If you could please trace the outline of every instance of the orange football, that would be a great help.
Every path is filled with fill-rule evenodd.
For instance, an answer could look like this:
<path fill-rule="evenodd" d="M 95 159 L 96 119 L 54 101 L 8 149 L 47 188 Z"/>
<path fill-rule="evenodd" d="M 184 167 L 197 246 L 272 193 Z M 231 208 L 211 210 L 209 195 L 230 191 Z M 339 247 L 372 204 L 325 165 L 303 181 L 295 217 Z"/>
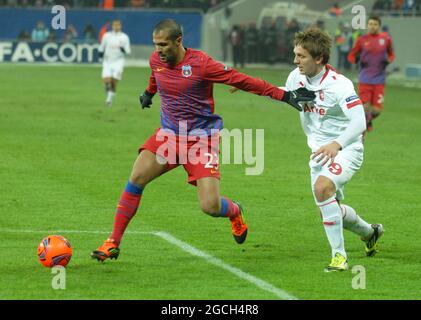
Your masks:
<path fill-rule="evenodd" d="M 50 268 L 58 265 L 65 266 L 68 264 L 72 256 L 72 249 L 70 244 L 68 240 L 63 237 L 59 235 L 51 235 L 44 238 L 41 242 L 38 247 L 38 256 L 39 260 L 43 266 Z"/>

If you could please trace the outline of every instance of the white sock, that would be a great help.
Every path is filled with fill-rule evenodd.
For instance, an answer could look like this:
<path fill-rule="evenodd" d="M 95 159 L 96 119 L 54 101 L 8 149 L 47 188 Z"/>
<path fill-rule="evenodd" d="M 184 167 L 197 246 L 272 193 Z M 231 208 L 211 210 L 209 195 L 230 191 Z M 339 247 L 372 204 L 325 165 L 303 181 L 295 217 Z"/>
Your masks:
<path fill-rule="evenodd" d="M 106 101 L 107 103 L 111 103 L 113 98 L 115 94 L 115 92 L 109 91 L 107 91 L 107 96 Z"/>
<path fill-rule="evenodd" d="M 343 219 L 343 224 L 344 228 L 361 236 L 363 240 L 366 240 L 372 236 L 374 230 L 371 225 L 362 219 L 357 215 L 355 210 L 351 207 L 347 205 L 341 204 Z"/>
<path fill-rule="evenodd" d="M 316 202 L 319 207 L 322 215 L 324 228 L 332 250 L 332 258 L 337 254 L 335 253 L 340 253 L 342 256 L 347 257 L 344 246 L 343 227 L 342 213 L 339 205 L 334 196 L 329 199 L 323 202 Z"/>

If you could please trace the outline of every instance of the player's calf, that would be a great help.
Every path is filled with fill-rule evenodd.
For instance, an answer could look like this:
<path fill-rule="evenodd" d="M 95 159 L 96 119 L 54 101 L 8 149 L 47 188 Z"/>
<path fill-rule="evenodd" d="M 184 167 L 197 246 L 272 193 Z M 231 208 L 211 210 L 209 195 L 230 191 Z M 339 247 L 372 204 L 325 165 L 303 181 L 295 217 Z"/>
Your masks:
<path fill-rule="evenodd" d="M 219 197 L 212 199 L 210 196 L 209 198 L 203 199 L 200 200 L 200 207 L 202 211 L 204 213 L 214 217 L 220 217 L 221 215 L 221 204 L 219 198 Z"/>

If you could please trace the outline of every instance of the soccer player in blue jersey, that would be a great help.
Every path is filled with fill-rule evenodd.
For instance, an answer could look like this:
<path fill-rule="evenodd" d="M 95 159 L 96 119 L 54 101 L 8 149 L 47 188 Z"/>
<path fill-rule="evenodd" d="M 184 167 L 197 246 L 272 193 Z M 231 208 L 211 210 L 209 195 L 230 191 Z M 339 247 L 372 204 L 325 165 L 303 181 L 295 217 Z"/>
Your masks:
<path fill-rule="evenodd" d="M 181 165 L 188 174 L 188 182 L 196 186 L 200 205 L 203 212 L 214 217 L 225 217 L 231 219 L 232 233 L 236 242 L 240 244 L 246 240 L 248 227 L 244 221 L 240 204 L 220 195 L 219 148 L 219 131 L 223 126 L 221 117 L 214 112 L 213 83 L 224 83 L 246 91 L 288 103 L 297 109 L 301 110 L 300 102 L 312 101 L 315 97 L 314 93 L 303 88 L 291 92 L 285 91 L 262 80 L 250 77 L 215 61 L 204 52 L 183 47 L 181 27 L 173 20 L 163 20 L 156 27 L 153 33 L 153 42 L 156 49 L 150 59 L 151 74 L 148 87 L 140 97 L 141 108 L 150 108 L 154 94 L 159 92 L 161 100 L 161 127 L 141 146 L 126 187 L 120 199 L 114 221 L 114 228 L 109 238 L 96 250 L 91 253 L 92 257 L 101 261 L 111 258 L 117 258 L 120 252 L 119 246 L 126 227 L 137 211 L 143 191 L 148 184 L 161 175 Z"/>

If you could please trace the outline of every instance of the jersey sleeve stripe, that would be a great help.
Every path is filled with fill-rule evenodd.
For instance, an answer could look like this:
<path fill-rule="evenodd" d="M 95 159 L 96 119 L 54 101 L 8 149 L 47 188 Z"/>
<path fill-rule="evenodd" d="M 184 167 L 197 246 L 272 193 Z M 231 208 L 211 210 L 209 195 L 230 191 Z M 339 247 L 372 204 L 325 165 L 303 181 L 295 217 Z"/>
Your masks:
<path fill-rule="evenodd" d="M 359 99 L 351 103 L 349 103 L 347 104 L 347 108 L 350 109 L 358 105 L 362 105 L 362 101 Z"/>

